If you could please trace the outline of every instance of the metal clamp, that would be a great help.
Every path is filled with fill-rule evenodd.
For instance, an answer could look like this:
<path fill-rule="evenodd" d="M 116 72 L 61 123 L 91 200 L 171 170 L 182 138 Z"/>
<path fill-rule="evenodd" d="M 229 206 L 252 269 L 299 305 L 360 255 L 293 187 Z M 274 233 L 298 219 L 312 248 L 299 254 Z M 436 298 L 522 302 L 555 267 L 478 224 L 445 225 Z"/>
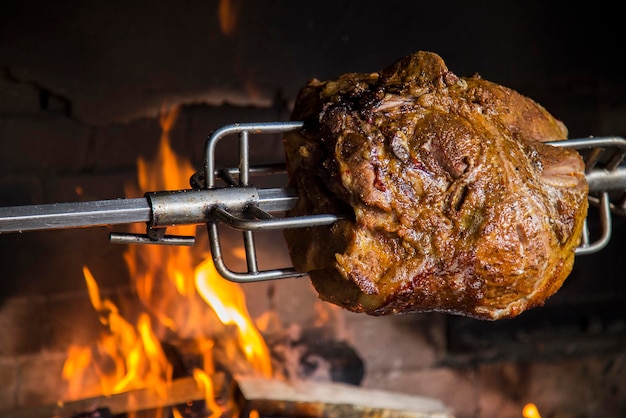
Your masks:
<path fill-rule="evenodd" d="M 300 277 L 307 275 L 297 271 L 292 267 L 259 271 L 256 249 L 253 232 L 261 230 L 291 228 L 334 223 L 338 218 L 333 215 L 324 215 L 319 217 L 276 218 L 270 213 L 286 209 L 278 207 L 270 208 L 266 210 L 255 204 L 248 204 L 244 210 L 234 211 L 226 205 L 217 205 L 213 208 L 211 218 L 207 223 L 211 252 L 215 266 L 220 275 L 231 281 L 238 282 L 247 282 Z M 205 170 L 205 185 L 208 189 L 215 187 L 216 177 L 221 174 L 223 179 L 226 183 L 243 187 L 249 186 L 250 173 L 251 169 L 249 163 L 249 139 L 251 134 L 275 134 L 296 130 L 302 127 L 303 122 L 276 122 L 270 123 L 235 124 L 223 127 L 213 132 L 206 141 Z M 247 267 L 247 272 L 236 272 L 227 267 L 223 257 L 218 225 L 220 221 L 242 231 Z M 225 172 L 216 170 L 215 161 L 215 152 L 218 142 L 226 137 L 237 135 L 239 142 L 239 168 L 237 172 L 231 171 Z M 234 180 L 233 174 L 238 174 L 238 182 Z M 275 202 L 280 199 L 275 196 L 270 201 Z"/>

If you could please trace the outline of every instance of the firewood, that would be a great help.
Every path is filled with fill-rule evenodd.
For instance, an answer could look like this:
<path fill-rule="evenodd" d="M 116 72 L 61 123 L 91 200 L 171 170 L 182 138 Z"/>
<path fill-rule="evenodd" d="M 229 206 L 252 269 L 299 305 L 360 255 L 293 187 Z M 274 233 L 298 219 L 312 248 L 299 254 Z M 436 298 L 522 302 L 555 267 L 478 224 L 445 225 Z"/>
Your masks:
<path fill-rule="evenodd" d="M 283 417 L 366 418 L 453 418 L 452 414 L 443 403 L 436 399 L 369 389 L 342 383 L 301 381 L 293 382 L 271 379 L 239 376 L 229 384 L 225 376 L 218 374 L 213 377 L 215 393 L 223 395 L 230 392 L 244 418 L 254 410 L 262 417 L 279 416 Z M 166 396 L 159 395 L 154 389 L 138 389 L 109 396 L 102 396 L 45 406 L 8 411 L 0 411 L 0 418 L 69 418 L 99 410 L 106 410 L 112 415 L 153 410 L 205 399 L 206 393 L 193 378 L 187 377 L 174 380 Z"/>
<path fill-rule="evenodd" d="M 247 377 L 237 377 L 238 403 L 243 406 L 244 415 L 256 410 L 261 417 L 278 416 L 340 418 L 356 417 L 361 418 L 453 418 L 451 411 L 441 402 L 435 399 L 364 388 L 343 383 L 302 381 L 296 382 Z"/>
<path fill-rule="evenodd" d="M 133 390 L 108 396 L 101 396 L 38 407 L 26 408 L 8 411 L 0 411 L 0 418 L 52 418 L 60 417 L 65 418 L 87 413 L 101 409 L 106 409 L 114 416 L 122 413 L 143 411 L 183 404 L 192 401 L 204 400 L 206 395 L 204 390 L 191 376 L 174 380 L 166 395 L 161 395 L 151 388 Z M 218 378 L 213 381 L 217 386 L 224 383 L 216 383 L 224 379 L 217 374 Z"/>

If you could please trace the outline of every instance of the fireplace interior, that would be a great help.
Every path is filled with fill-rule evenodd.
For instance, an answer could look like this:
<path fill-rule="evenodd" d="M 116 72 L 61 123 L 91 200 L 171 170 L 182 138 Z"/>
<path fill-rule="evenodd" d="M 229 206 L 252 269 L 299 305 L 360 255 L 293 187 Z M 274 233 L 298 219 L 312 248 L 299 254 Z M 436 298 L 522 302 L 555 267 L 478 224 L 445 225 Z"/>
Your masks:
<path fill-rule="evenodd" d="M 62 2 L 25 1 L 7 6 L 0 19 L 0 207 L 113 199 L 127 197 L 128 185 L 137 183 L 137 158 L 153 159 L 159 152 L 165 109 L 178 111 L 168 132 L 171 149 L 201 171 L 206 137 L 217 128 L 235 123 L 287 121 L 297 92 L 309 78 L 329 79 L 345 72 L 376 71 L 412 51 L 429 50 L 440 54 L 454 73 L 465 76 L 476 73 L 535 99 L 568 126 L 570 138 L 626 136 L 626 84 L 619 54 L 621 20 L 610 8 L 597 4 L 549 6 L 540 1 L 506 2 L 451 1 L 444 4 L 360 1 L 303 3 L 232 0 L 170 2 Z M 489 322 L 435 313 L 377 317 L 351 313 L 320 302 L 307 277 L 240 285 L 251 318 L 274 320 L 264 333 L 268 346 L 276 348 L 288 341 L 292 351 L 272 353 L 289 375 L 313 382 L 321 380 L 441 401 L 458 418 L 523 417 L 522 407 L 533 402 L 543 418 L 626 417 L 626 283 L 625 279 L 626 218 L 614 214 L 610 243 L 596 254 L 577 256 L 573 272 L 560 290 L 541 307 L 526 312 L 515 319 Z M 118 226 L 0 234 L 0 417 L 18 416 L 19 411 L 67 400 L 67 385 L 61 375 L 71 345 L 93 345 L 103 328 L 86 287 L 83 265 L 97 278 L 100 294 L 130 312 L 138 305 L 125 258 L 128 246 L 109 243 L 109 233 L 128 229 Z M 277 268 L 291 265 L 281 231 L 257 235 L 261 267 Z M 251 144 L 251 159 L 255 165 L 284 162 L 280 135 L 272 133 Z M 225 229 L 227 262 L 240 268 L 240 233 Z M 225 167 L 236 162 L 236 152 L 225 144 L 217 161 Z M 165 341 L 179 360 L 185 357 L 185 340 Z M 294 369 L 285 367 L 296 346 L 303 350 Z M 597 223 L 597 208 L 591 207 L 590 224 Z M 195 245 L 207 252 L 206 236 Z"/>

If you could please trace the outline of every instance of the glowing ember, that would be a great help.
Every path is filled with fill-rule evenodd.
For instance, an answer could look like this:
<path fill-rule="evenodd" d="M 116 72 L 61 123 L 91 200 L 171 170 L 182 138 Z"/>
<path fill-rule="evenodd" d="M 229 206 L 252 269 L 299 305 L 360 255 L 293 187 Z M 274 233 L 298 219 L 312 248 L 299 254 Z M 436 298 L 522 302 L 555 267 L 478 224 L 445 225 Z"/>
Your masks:
<path fill-rule="evenodd" d="M 524 418 L 541 418 L 541 416 L 535 404 L 531 403 L 525 405 L 522 412 Z"/>
<path fill-rule="evenodd" d="M 137 314 L 134 323 L 123 316 L 118 308 L 111 300 L 101 297 L 97 282 L 87 267 L 83 271 L 92 304 L 106 330 L 102 335 L 95 348 L 74 346 L 70 347 L 62 375 L 68 384 L 68 400 L 99 395 L 108 395 L 139 388 L 154 388 L 159 395 L 165 395 L 173 380 L 173 369 L 164 352 L 161 341 L 183 341 L 202 357 L 202 369 L 194 369 L 193 376 L 206 393 L 206 408 L 218 416 L 219 406 L 214 402 L 212 377 L 216 361 L 233 375 L 242 374 L 272 377 L 272 371 L 269 353 L 265 342 L 249 316 L 244 294 L 237 284 L 227 281 L 217 274 L 209 254 L 200 252 L 207 242 L 198 242 L 195 247 L 179 247 L 152 245 L 130 245 L 124 255 L 134 289 L 144 311 Z M 152 191 L 188 189 L 190 176 L 195 172 L 189 162 L 179 159 L 170 147 L 169 133 L 176 120 L 178 109 L 165 109 L 160 117 L 162 132 L 159 151 L 152 162 L 138 159 L 138 175 L 139 191 L 129 186 L 125 194 L 130 197 Z M 195 226 L 180 226 L 167 231 L 175 234 L 205 237 L 205 233 L 196 234 Z M 145 234 L 145 225 L 133 225 L 133 232 Z M 97 375 L 96 384 L 89 385 L 89 375 Z"/>

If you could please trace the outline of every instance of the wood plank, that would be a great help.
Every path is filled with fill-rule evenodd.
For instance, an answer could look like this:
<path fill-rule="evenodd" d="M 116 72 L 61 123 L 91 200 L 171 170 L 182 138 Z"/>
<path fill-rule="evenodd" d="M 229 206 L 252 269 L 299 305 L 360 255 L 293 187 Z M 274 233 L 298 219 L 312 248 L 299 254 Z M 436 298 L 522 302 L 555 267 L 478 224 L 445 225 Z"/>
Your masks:
<path fill-rule="evenodd" d="M 290 382 L 248 377 L 236 377 L 240 397 L 239 402 L 247 414 L 256 409 L 260 416 L 346 418 L 350 417 L 367 418 L 453 418 L 453 414 L 441 401 L 430 398 L 364 388 L 341 383 L 315 382 Z"/>
<path fill-rule="evenodd" d="M 38 418 L 69 417 L 106 408 L 114 415 L 135 411 L 149 410 L 183 404 L 189 401 L 196 401 L 205 399 L 205 393 L 203 388 L 199 388 L 193 377 L 178 378 L 173 381 L 167 396 L 158 395 L 154 389 L 138 389 L 108 396 L 101 396 L 44 406 L 7 411 L 0 411 L 0 418 Z"/>

